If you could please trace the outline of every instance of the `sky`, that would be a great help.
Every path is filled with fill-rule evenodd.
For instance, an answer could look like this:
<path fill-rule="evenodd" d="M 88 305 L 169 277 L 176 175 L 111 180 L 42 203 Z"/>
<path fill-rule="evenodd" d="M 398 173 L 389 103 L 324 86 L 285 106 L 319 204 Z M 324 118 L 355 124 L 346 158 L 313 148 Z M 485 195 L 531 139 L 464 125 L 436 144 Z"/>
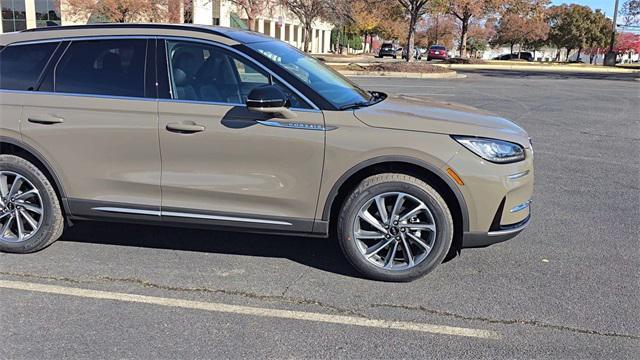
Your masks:
<path fill-rule="evenodd" d="M 611 18 L 613 17 L 614 7 L 615 0 L 552 0 L 552 5 L 557 5 L 565 3 L 569 4 L 570 3 L 574 3 L 588 6 L 595 10 L 596 9 L 601 9 L 605 12 L 607 16 Z M 620 0 L 619 6 L 621 7 L 624 0 Z"/>

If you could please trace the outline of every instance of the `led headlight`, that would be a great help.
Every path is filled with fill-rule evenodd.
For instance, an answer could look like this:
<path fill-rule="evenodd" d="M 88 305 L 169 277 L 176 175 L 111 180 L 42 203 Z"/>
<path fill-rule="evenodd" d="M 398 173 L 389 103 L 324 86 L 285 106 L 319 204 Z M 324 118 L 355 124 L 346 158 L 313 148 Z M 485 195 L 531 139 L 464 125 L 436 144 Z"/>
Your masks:
<path fill-rule="evenodd" d="M 525 155 L 524 148 L 517 144 L 505 141 L 495 139 L 460 136 L 452 136 L 456 141 L 477 155 L 486 160 L 491 162 L 503 164 L 521 161 L 525 159 Z"/>

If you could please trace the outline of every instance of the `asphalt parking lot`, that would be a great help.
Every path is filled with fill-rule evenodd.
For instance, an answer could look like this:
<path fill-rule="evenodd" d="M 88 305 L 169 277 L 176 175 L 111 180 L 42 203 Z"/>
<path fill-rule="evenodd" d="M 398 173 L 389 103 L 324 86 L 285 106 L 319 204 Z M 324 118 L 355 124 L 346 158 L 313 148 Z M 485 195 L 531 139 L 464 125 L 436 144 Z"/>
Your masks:
<path fill-rule="evenodd" d="M 66 358 L 428 358 L 637 358 L 640 350 L 640 83 L 633 75 L 611 75 L 479 71 L 467 73 L 467 79 L 427 80 L 355 78 L 366 88 L 419 97 L 424 96 L 475 106 L 514 120 L 532 135 L 535 149 L 536 183 L 531 227 L 515 239 L 484 249 L 467 250 L 423 279 L 407 284 L 387 284 L 360 279 L 350 268 L 332 239 L 314 239 L 101 223 L 81 223 L 66 232 L 61 241 L 39 253 L 21 256 L 0 254 L 0 359 Z"/>

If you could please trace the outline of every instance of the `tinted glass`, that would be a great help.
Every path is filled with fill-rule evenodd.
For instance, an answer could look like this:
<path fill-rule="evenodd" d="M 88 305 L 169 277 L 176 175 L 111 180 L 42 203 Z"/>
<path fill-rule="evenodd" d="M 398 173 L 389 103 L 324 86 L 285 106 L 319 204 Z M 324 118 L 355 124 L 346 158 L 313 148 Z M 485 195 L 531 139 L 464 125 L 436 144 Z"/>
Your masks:
<path fill-rule="evenodd" d="M 42 43 L 44 44 L 22 45 L 9 46 L 0 53 L 0 88 L 14 90 L 33 90 L 40 76 L 50 57 L 58 44 L 56 43 Z"/>
<path fill-rule="evenodd" d="M 146 40 L 127 39 L 125 40 L 102 40 L 73 42 L 69 47 L 59 62 L 56 68 L 54 89 L 56 92 L 115 96 L 138 97 L 144 97 L 146 50 Z"/>
<path fill-rule="evenodd" d="M 173 95 L 175 99 L 184 100 L 236 104 L 244 104 L 250 92 L 256 87 L 271 83 L 268 74 L 245 59 L 229 51 L 215 46 L 199 43 L 176 41 L 167 41 L 167 47 Z M 289 95 L 292 108 L 309 108 L 308 104 L 276 82 L 284 92 Z"/>
<path fill-rule="evenodd" d="M 321 96 L 338 108 L 360 103 L 364 103 L 370 101 L 371 95 L 343 76 L 316 59 L 303 53 L 297 49 L 283 42 L 277 41 L 261 42 L 248 44 L 246 45 L 265 56 L 286 71 L 305 83 Z"/>

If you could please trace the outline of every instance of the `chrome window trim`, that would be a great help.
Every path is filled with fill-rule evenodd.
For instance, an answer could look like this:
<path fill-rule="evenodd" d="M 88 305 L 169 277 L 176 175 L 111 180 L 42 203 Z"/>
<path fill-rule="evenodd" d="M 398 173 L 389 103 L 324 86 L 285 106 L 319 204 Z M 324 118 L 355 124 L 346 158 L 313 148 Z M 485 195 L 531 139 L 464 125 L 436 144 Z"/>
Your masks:
<path fill-rule="evenodd" d="M 173 36 L 158 36 L 157 39 L 162 40 L 166 40 L 183 41 L 200 43 L 221 48 L 232 52 L 244 58 L 261 69 L 268 74 L 272 76 L 280 82 L 291 91 L 312 107 L 314 109 L 302 109 L 305 110 L 314 110 L 317 112 L 321 112 L 317 105 L 305 96 L 294 87 L 278 75 L 251 57 L 244 53 L 230 46 L 208 40 Z M 166 54 L 167 58 L 167 65 L 169 68 L 169 53 L 167 48 Z M 172 76 L 170 69 L 168 68 L 168 77 Z M 291 108 L 294 110 L 298 111 L 298 108 Z M 180 100 L 178 99 L 169 99 L 172 100 Z M 171 86 L 171 79 L 169 85 Z"/>
<path fill-rule="evenodd" d="M 102 99 L 123 100 L 132 100 L 153 102 L 157 102 L 159 100 L 154 98 L 138 97 L 115 96 L 109 95 L 86 94 L 80 93 L 66 93 L 60 92 L 38 91 L 16 90 L 4 89 L 0 89 L 0 92 L 5 93 L 9 93 L 30 94 L 34 95 L 55 96 L 64 96 L 85 97 Z"/>

